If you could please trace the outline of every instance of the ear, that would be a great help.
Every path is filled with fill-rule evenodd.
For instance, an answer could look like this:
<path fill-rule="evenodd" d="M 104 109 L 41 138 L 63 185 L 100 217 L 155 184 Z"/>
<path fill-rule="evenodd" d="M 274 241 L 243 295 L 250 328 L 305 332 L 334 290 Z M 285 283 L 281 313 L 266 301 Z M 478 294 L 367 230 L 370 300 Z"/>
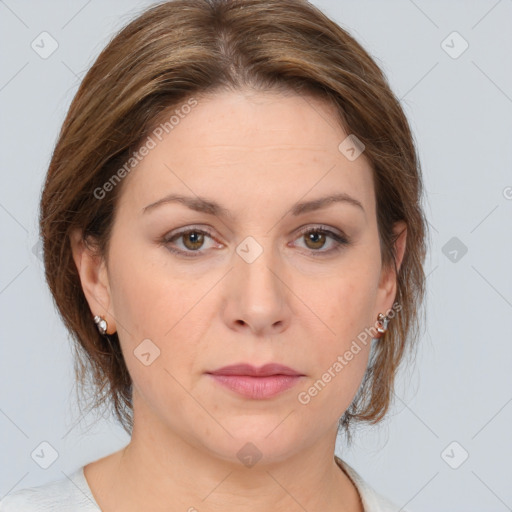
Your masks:
<path fill-rule="evenodd" d="M 384 314 L 392 308 L 396 296 L 397 286 L 397 275 L 393 266 L 389 268 L 382 268 L 378 291 L 379 296 L 377 302 L 378 310 L 375 314 L 375 318 L 380 311 Z M 395 223 L 393 230 L 394 234 L 398 237 L 395 243 L 395 256 L 397 271 L 400 269 L 405 252 L 407 232 L 407 225 L 403 220 Z"/>
<path fill-rule="evenodd" d="M 113 313 L 110 309 L 111 299 L 111 293 L 108 278 L 108 274 L 105 260 L 92 248 L 85 243 L 81 230 L 75 229 L 70 236 L 70 240 L 73 258 L 81 281 L 82 288 L 92 314 L 92 316 L 98 315 L 103 317 L 108 322 L 107 334 L 112 334 L 116 332 L 115 319 Z"/>

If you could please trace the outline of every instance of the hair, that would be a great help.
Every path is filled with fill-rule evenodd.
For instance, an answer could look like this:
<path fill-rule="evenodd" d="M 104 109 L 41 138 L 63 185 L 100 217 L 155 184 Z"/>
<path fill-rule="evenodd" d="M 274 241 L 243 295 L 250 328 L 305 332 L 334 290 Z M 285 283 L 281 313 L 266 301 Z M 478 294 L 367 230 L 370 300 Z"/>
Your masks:
<path fill-rule="evenodd" d="M 350 440 L 350 426 L 356 422 L 379 423 L 390 407 L 397 370 L 407 352 L 415 346 L 419 336 L 420 312 L 425 290 L 426 220 L 420 203 L 423 191 L 420 164 L 409 124 L 380 67 L 351 35 L 306 0 L 175 0 L 153 5 L 119 31 L 102 51 L 85 76 L 69 108 L 54 149 L 41 196 L 39 219 L 44 255 L 45 275 L 59 313 L 72 336 L 78 389 L 91 389 L 91 409 L 106 405 L 129 435 L 133 427 L 132 382 L 123 358 L 117 333 L 102 337 L 94 323 L 73 258 L 70 237 L 75 228 L 80 230 L 84 243 L 106 259 L 117 204 L 123 188 L 122 181 L 100 200 L 94 191 L 109 181 L 170 109 L 183 104 L 194 95 L 207 95 L 223 90 L 285 91 L 320 98 L 332 106 L 345 133 L 354 135 L 365 145 L 364 154 L 372 166 L 382 265 L 395 269 L 397 285 L 396 302 L 401 306 L 380 341 L 372 346 L 367 371 L 352 403 L 338 422 Z M 406 248 L 399 271 L 396 264 L 394 222 L 405 221 L 407 228 Z"/>

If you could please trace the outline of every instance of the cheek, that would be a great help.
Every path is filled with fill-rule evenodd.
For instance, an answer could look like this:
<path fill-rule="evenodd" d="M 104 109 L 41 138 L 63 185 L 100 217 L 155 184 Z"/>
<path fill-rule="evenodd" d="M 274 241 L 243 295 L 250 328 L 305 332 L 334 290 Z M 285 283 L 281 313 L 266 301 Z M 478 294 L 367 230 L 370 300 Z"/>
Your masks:
<path fill-rule="evenodd" d="M 186 278 L 182 279 L 169 267 L 168 262 L 165 258 L 165 248 L 149 248 L 141 244 L 135 245 L 127 247 L 125 253 L 128 257 L 121 253 L 118 245 L 117 252 L 112 251 L 112 259 L 116 264 L 111 273 L 112 279 L 112 288 L 113 310 L 119 323 L 119 329 L 127 338 L 131 338 L 131 343 L 138 343 L 145 338 L 161 339 L 166 337 L 187 314 L 191 302 L 199 300 L 202 286 Z"/>
<path fill-rule="evenodd" d="M 315 338 L 318 349 L 310 351 L 313 371 L 312 377 L 301 390 L 305 393 L 300 401 L 312 412 L 316 410 L 320 414 L 327 409 L 332 410 L 331 420 L 335 421 L 351 403 L 360 385 L 366 371 L 371 345 L 371 336 L 366 332 L 374 323 L 373 315 L 375 305 L 378 275 L 367 270 L 378 267 L 374 261 L 369 261 L 369 257 L 362 256 L 347 263 L 338 276 L 330 280 L 316 297 L 310 295 L 311 310 L 318 311 L 318 315 L 322 322 L 317 322 L 316 334 Z"/>
<path fill-rule="evenodd" d="M 187 343 L 191 336 L 190 323 L 194 318 L 195 309 L 191 309 L 191 300 L 197 302 L 201 292 L 190 293 L 190 284 L 166 277 L 162 271 L 150 262 L 140 261 L 135 265 L 135 256 L 132 252 L 131 262 L 118 258 L 119 263 L 113 273 L 113 305 L 124 358 L 134 386 L 134 391 L 156 415 L 166 415 L 168 410 L 179 415 L 184 414 L 186 409 L 190 407 L 190 399 L 181 385 L 188 387 L 185 376 L 189 375 L 192 371 L 198 348 L 194 343 Z M 189 413 L 200 415 L 200 411 L 193 411 Z M 165 421 L 170 423 L 171 419 L 166 417 Z"/>
<path fill-rule="evenodd" d="M 364 332 L 368 325 L 367 319 L 373 303 L 367 297 L 357 292 L 358 288 L 352 290 L 348 287 L 337 295 L 333 290 L 330 296 L 335 307 L 331 307 L 331 313 L 328 317 L 329 329 L 322 328 L 322 335 L 316 337 L 318 348 L 309 347 L 311 376 L 300 390 L 297 397 L 298 401 L 308 414 L 323 416 L 327 423 L 335 422 L 350 405 L 360 386 L 366 370 L 371 346 L 371 337 Z"/>
<path fill-rule="evenodd" d="M 168 266 L 148 258 L 149 250 L 143 255 L 135 249 L 128 251 L 130 258 L 125 258 L 112 252 L 113 260 L 119 262 L 111 272 L 113 309 L 127 367 L 135 383 L 141 379 L 140 386 L 151 386 L 156 389 L 177 384 L 172 379 L 171 374 L 181 382 L 183 375 L 190 375 L 202 347 L 200 342 L 193 341 L 202 339 L 202 332 L 209 325 L 200 319 L 205 316 L 201 299 L 213 285 L 209 278 L 201 282 L 188 278 L 182 278 L 171 272 Z"/>
<path fill-rule="evenodd" d="M 371 327 L 375 321 L 373 317 L 377 297 L 378 275 L 371 269 L 379 268 L 376 264 L 363 257 L 353 264 L 343 268 L 342 273 L 339 277 L 331 280 L 323 291 L 318 310 L 323 312 L 322 316 L 330 334 L 331 344 L 338 350 L 343 350 L 354 339 L 366 329 Z"/>

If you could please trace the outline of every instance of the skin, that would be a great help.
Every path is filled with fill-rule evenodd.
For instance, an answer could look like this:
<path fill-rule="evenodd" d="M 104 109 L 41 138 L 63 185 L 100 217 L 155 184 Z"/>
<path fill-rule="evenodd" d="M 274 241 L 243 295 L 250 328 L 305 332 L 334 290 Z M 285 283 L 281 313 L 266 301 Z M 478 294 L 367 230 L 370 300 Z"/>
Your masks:
<path fill-rule="evenodd" d="M 134 431 L 126 448 L 85 466 L 85 475 L 101 510 L 255 511 L 364 511 L 354 484 L 333 460 L 338 421 L 359 388 L 368 361 L 369 343 L 305 406 L 296 397 L 319 379 L 365 328 L 374 326 L 378 313 L 391 310 L 396 293 L 396 275 L 381 265 L 372 171 L 364 154 L 350 162 L 337 147 L 348 135 L 341 129 L 331 106 L 313 98 L 291 94 L 243 90 L 198 97 L 199 102 L 124 180 L 107 260 L 97 257 L 81 243 L 78 231 L 72 238 L 73 254 L 91 312 L 106 317 L 109 333 L 117 331 L 133 383 Z M 305 375 L 295 387 L 267 400 L 247 399 L 217 384 L 205 372 L 244 361 L 257 366 L 273 361 L 292 367 Z M 143 211 L 144 207 L 171 193 L 211 198 L 232 212 L 232 217 L 223 218 L 196 211 L 174 202 Z M 325 208 L 294 217 L 289 213 L 293 204 L 335 193 L 346 193 L 360 201 L 365 211 L 348 203 L 334 203 Z M 337 246 L 331 237 L 310 240 L 298 230 L 322 225 L 351 239 L 340 251 L 313 255 Z M 143 339 L 151 339 L 161 354 L 147 367 L 132 353 Z M 248 235 L 254 238 L 264 251 L 249 264 L 235 250 Z M 250 441 L 263 457 L 252 467 L 243 466 L 236 453 Z M 190 227 L 209 230 L 202 243 L 187 235 L 162 244 L 161 238 Z M 397 265 L 401 263 L 405 247 L 405 225 L 396 224 L 402 235 L 397 242 Z M 199 257 L 187 257 L 171 253 L 169 247 L 190 252 L 199 250 Z"/>

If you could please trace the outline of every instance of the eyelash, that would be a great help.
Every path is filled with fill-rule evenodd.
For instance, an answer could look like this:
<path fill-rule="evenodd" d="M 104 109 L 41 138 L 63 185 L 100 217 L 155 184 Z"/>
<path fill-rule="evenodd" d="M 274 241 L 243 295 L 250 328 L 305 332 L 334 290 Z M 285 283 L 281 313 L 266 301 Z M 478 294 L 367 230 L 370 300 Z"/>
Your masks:
<path fill-rule="evenodd" d="M 297 238 L 314 233 L 324 234 L 331 238 L 335 243 L 334 247 L 326 251 L 320 250 L 309 250 L 310 254 L 315 257 L 320 257 L 333 254 L 339 251 L 351 243 L 350 242 L 349 238 L 334 232 L 324 226 L 320 226 L 313 228 L 308 228 L 301 230 Z M 185 257 L 192 258 L 202 256 L 200 250 L 194 251 L 189 250 L 185 251 L 176 249 L 169 246 L 171 242 L 185 235 L 192 233 L 197 233 L 209 236 L 210 238 L 214 238 L 210 232 L 203 229 L 191 228 L 186 230 L 176 233 L 169 237 L 169 235 L 164 236 L 160 242 L 171 252 Z"/>

